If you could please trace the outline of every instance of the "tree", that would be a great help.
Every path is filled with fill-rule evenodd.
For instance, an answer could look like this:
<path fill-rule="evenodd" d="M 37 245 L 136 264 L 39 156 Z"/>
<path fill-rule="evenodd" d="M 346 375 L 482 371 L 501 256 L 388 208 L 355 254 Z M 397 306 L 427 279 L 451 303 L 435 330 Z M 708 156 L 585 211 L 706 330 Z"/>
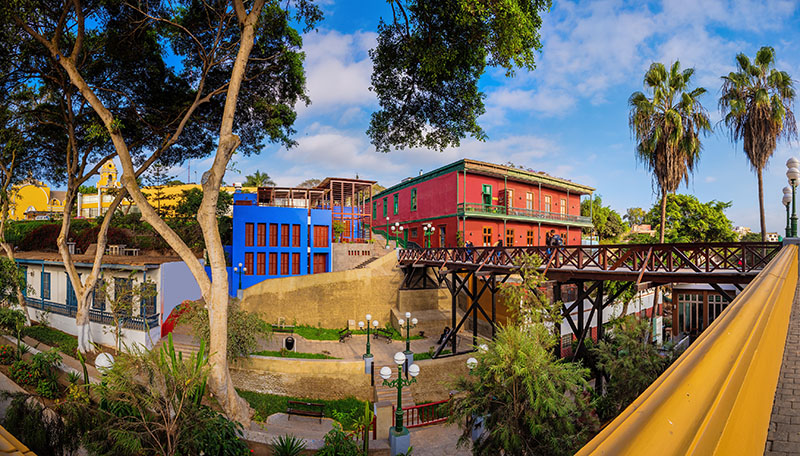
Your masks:
<path fill-rule="evenodd" d="M 78 189 L 78 192 L 85 195 L 90 194 L 97 194 L 98 192 L 97 187 L 88 185 L 80 185 Z"/>
<path fill-rule="evenodd" d="M 299 184 L 298 183 L 298 187 L 307 188 L 313 188 L 320 184 L 322 182 L 320 179 L 312 178 L 311 179 L 307 179 Z"/>
<path fill-rule="evenodd" d="M 662 63 L 652 63 L 644 78 L 644 84 L 653 94 L 651 99 L 641 92 L 634 92 L 629 99 L 630 111 L 629 124 L 637 142 L 636 149 L 636 157 L 654 176 L 654 186 L 661 194 L 662 217 L 660 242 L 664 242 L 664 222 L 667 194 L 675 192 L 683 180 L 688 185 L 689 174 L 693 172 L 699 160 L 702 147 L 699 136 L 708 133 L 711 129 L 708 114 L 697 99 L 706 92 L 702 87 L 689 90 L 689 85 L 694 69 L 680 70 L 680 62 L 675 61 L 668 72 Z"/>
<path fill-rule="evenodd" d="M 736 240 L 736 234 L 732 229 L 732 224 L 723 211 L 731 206 L 730 202 L 711 201 L 707 203 L 702 203 L 693 195 L 678 195 L 668 195 L 664 219 L 666 225 L 664 230 L 666 242 L 675 243 L 698 242 L 732 242 Z M 659 205 L 655 204 L 647 214 L 646 220 L 655 226 L 661 223 Z"/>
<path fill-rule="evenodd" d="M 378 151 L 387 152 L 392 148 L 421 147 L 441 150 L 447 147 L 458 147 L 461 138 L 469 135 L 481 140 L 487 137 L 476 121 L 484 112 L 483 95 L 477 84 L 487 66 L 503 68 L 510 77 L 516 68 L 535 69 L 534 52 L 541 49 L 539 30 L 543 20 L 540 14 L 549 11 L 551 0 L 391 0 L 392 19 L 379 22 L 377 46 L 369 52 L 373 62 L 372 87 L 378 98 L 380 109 L 372 115 L 367 133 Z"/>
<path fill-rule="evenodd" d="M 246 176 L 246 179 L 243 186 L 248 187 L 257 187 L 274 186 L 275 182 L 271 179 L 267 173 L 261 173 L 258 169 L 254 174 Z"/>
<path fill-rule="evenodd" d="M 103 277 L 99 280 L 95 290 L 94 301 L 103 303 L 104 307 L 107 303 L 108 311 L 112 317 L 114 327 L 113 331 L 115 339 L 117 353 L 122 351 L 121 341 L 123 334 L 123 320 L 131 317 L 136 305 L 142 303 L 143 300 L 148 300 L 156 296 L 156 287 L 154 282 L 147 280 L 140 283 L 134 283 L 134 272 L 127 278 L 115 278 L 107 279 Z"/>
<path fill-rule="evenodd" d="M 179 200 L 173 209 L 175 217 L 187 220 L 195 217 L 199 210 L 203 200 L 203 191 L 198 188 L 192 188 L 188 190 L 183 190 Z M 219 194 L 217 203 L 216 216 L 219 217 L 225 216 L 233 203 L 233 195 L 224 191 Z"/>
<path fill-rule="evenodd" d="M 740 240 L 742 242 L 763 242 L 763 238 L 761 234 L 762 233 L 757 233 L 749 232 L 744 235 Z"/>
<path fill-rule="evenodd" d="M 631 226 L 643 224 L 646 213 L 643 209 L 639 207 L 633 208 L 628 208 L 625 215 L 623 217 L 628 223 Z"/>
<path fill-rule="evenodd" d="M 586 199 L 581 202 L 581 215 L 587 217 L 591 216 L 594 230 L 598 236 L 599 240 L 604 240 L 616 239 L 630 228 L 623 223 L 621 216 L 616 211 L 602 204 L 602 199 L 600 195 L 595 195 L 593 199 Z"/>
<path fill-rule="evenodd" d="M 797 126 L 792 109 L 795 93 L 793 81 L 787 72 L 775 69 L 775 52 L 773 48 L 764 46 L 757 53 L 753 63 L 742 52 L 736 56 L 738 70 L 722 77 L 723 82 L 719 104 L 730 138 L 735 144 L 742 140 L 743 150 L 757 176 L 762 243 L 766 241 L 766 228 L 763 191 L 763 171 L 776 148 L 778 140 L 797 138 Z"/>

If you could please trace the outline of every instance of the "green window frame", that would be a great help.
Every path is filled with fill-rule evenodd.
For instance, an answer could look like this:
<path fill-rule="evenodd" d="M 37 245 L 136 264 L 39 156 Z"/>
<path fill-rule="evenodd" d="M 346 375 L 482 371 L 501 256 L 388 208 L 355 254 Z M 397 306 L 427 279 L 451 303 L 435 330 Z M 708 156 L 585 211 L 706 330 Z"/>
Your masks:
<path fill-rule="evenodd" d="M 486 206 L 491 206 L 492 204 L 492 186 L 488 184 L 483 184 L 482 187 L 482 194 L 483 204 Z"/>
<path fill-rule="evenodd" d="M 412 187 L 411 192 L 411 211 L 416 211 L 417 209 L 417 189 Z"/>
<path fill-rule="evenodd" d="M 377 201 L 373 201 L 372 208 L 373 218 L 377 218 Z"/>
<path fill-rule="evenodd" d="M 385 197 L 383 200 L 383 213 L 384 217 L 388 215 L 388 197 Z"/>
<path fill-rule="evenodd" d="M 393 197 L 393 215 L 397 215 L 398 214 L 399 204 L 399 194 L 394 194 Z"/>

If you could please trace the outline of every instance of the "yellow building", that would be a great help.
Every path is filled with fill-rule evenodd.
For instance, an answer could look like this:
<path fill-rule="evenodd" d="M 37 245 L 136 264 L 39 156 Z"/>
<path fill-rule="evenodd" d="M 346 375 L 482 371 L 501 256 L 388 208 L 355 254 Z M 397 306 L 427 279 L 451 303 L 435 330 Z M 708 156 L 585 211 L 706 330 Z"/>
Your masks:
<path fill-rule="evenodd" d="M 13 220 L 43 219 L 61 216 L 64 207 L 65 191 L 51 191 L 47 185 L 34 179 L 29 179 L 22 183 L 12 188 L 10 197 L 9 212 L 9 218 Z"/>
<path fill-rule="evenodd" d="M 115 164 L 109 160 L 100 168 L 99 175 L 100 177 L 96 185 L 97 193 L 91 194 L 79 194 L 76 203 L 78 215 L 85 218 L 94 218 L 99 216 L 105 214 L 116 196 L 116 193 L 122 186 L 117 177 L 118 173 Z M 123 200 L 120 205 L 120 209 L 124 211 L 128 210 L 131 203 L 129 200 Z"/>
<path fill-rule="evenodd" d="M 199 184 L 181 184 L 179 185 L 143 187 L 142 191 L 145 195 L 153 208 L 154 208 L 160 213 L 169 216 L 174 215 L 172 211 L 181 199 L 183 192 L 196 188 L 203 190 Z M 221 187 L 221 190 L 232 194 L 235 192 L 235 188 L 231 186 Z M 258 189 L 255 187 L 242 187 L 241 191 L 255 193 Z"/>

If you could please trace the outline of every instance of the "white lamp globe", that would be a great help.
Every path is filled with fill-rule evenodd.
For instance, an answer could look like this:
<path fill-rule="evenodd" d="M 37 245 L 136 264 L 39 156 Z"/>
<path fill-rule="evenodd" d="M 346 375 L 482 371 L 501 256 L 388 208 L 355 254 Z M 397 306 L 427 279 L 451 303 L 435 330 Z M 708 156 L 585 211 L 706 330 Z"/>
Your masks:
<path fill-rule="evenodd" d="M 405 315 L 405 316 L 407 319 L 411 317 L 411 313 L 410 312 L 406 312 Z"/>
<path fill-rule="evenodd" d="M 471 357 L 469 358 L 468 358 L 466 362 L 467 366 L 470 370 L 473 370 L 478 364 L 477 358 Z"/>
<path fill-rule="evenodd" d="M 784 187 L 782 191 L 783 191 L 784 195 L 785 194 L 791 195 L 792 191 L 790 187 L 786 186 L 788 187 Z"/>
<path fill-rule="evenodd" d="M 403 326 L 405 324 L 405 320 L 403 319 L 399 319 L 398 322 L 399 326 Z"/>
<path fill-rule="evenodd" d="M 790 157 L 787 161 L 786 164 L 787 168 L 798 168 L 800 165 L 800 160 L 794 157 Z"/>
<path fill-rule="evenodd" d="M 800 176 L 800 171 L 796 168 L 790 168 L 789 170 L 788 168 L 786 175 L 788 179 L 793 180 L 797 180 Z"/>
<path fill-rule="evenodd" d="M 392 370 L 387 366 L 385 366 L 381 368 L 379 373 L 381 377 L 385 380 L 388 380 L 391 376 Z"/>
<path fill-rule="evenodd" d="M 402 352 L 397 352 L 394 356 L 394 360 L 397 365 L 401 365 L 405 363 L 406 359 L 406 355 Z"/>
<path fill-rule="evenodd" d="M 480 344 L 478 347 L 479 352 L 484 353 L 486 353 L 488 350 L 488 345 L 486 344 Z"/>
<path fill-rule="evenodd" d="M 373 326 L 376 327 L 378 327 L 379 323 L 377 320 L 374 320 L 373 322 Z"/>
<path fill-rule="evenodd" d="M 411 321 L 412 325 L 417 325 L 418 321 L 418 319 L 413 317 Z"/>
<path fill-rule="evenodd" d="M 784 194 L 782 198 L 782 201 L 784 205 L 788 205 L 791 203 L 792 199 L 791 195 Z"/>
<path fill-rule="evenodd" d="M 95 367 L 102 373 L 106 370 L 111 368 L 114 363 L 114 358 L 111 354 L 107 353 L 102 353 L 96 357 L 95 362 Z"/>
<path fill-rule="evenodd" d="M 366 319 L 368 322 L 372 320 L 372 315 L 370 314 L 366 314 Z"/>
<path fill-rule="evenodd" d="M 363 329 L 365 325 L 366 324 L 362 321 L 359 321 L 358 323 L 358 327 Z"/>
<path fill-rule="evenodd" d="M 408 368 L 408 372 L 410 376 L 415 377 L 419 374 L 420 370 L 419 366 L 417 364 L 413 364 Z"/>
<path fill-rule="evenodd" d="M 435 227 L 431 227 L 430 229 L 432 232 L 435 231 Z"/>

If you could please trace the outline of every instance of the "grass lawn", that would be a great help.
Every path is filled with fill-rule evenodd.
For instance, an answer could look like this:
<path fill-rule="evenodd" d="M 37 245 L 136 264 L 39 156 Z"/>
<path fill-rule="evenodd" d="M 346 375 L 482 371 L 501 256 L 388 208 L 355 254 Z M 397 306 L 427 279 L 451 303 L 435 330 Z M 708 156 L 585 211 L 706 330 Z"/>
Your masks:
<path fill-rule="evenodd" d="M 58 348 L 62 352 L 70 356 L 75 356 L 77 351 L 78 343 L 75 337 L 55 329 L 42 325 L 36 325 L 34 326 L 24 327 L 22 331 L 22 336 L 28 336 L 52 347 Z"/>
<path fill-rule="evenodd" d="M 276 351 L 264 350 L 262 351 L 254 352 L 253 355 L 265 356 L 274 357 L 295 358 L 310 359 L 339 359 L 341 358 L 334 357 L 319 353 L 294 352 L 290 351 L 280 352 L 282 351 Z"/>
<path fill-rule="evenodd" d="M 420 353 L 414 353 L 414 358 L 413 358 L 415 362 L 418 361 L 432 359 L 433 352 L 424 352 Z M 452 350 L 444 350 L 441 352 L 441 356 L 442 355 L 450 354 Z"/>
<path fill-rule="evenodd" d="M 294 327 L 294 333 L 309 340 L 339 340 L 339 333 L 340 329 L 321 328 L 303 325 L 299 325 Z M 382 328 L 387 329 L 392 333 L 392 339 L 395 340 L 401 341 L 405 340 L 405 337 L 400 335 L 400 333 L 392 327 L 393 328 Z M 366 330 L 353 330 L 351 334 L 358 335 L 366 334 Z M 423 339 L 419 335 L 412 335 L 409 339 L 414 340 Z"/>
<path fill-rule="evenodd" d="M 251 407 L 256 410 L 260 419 L 265 419 L 269 416 L 275 413 L 286 413 L 289 400 L 293 400 L 324 404 L 323 414 L 327 417 L 341 421 L 346 430 L 352 425 L 353 418 L 362 415 L 365 407 L 365 402 L 352 397 L 336 400 L 328 400 L 301 398 L 292 397 L 261 393 L 243 390 L 237 390 L 242 398 L 248 401 Z"/>

